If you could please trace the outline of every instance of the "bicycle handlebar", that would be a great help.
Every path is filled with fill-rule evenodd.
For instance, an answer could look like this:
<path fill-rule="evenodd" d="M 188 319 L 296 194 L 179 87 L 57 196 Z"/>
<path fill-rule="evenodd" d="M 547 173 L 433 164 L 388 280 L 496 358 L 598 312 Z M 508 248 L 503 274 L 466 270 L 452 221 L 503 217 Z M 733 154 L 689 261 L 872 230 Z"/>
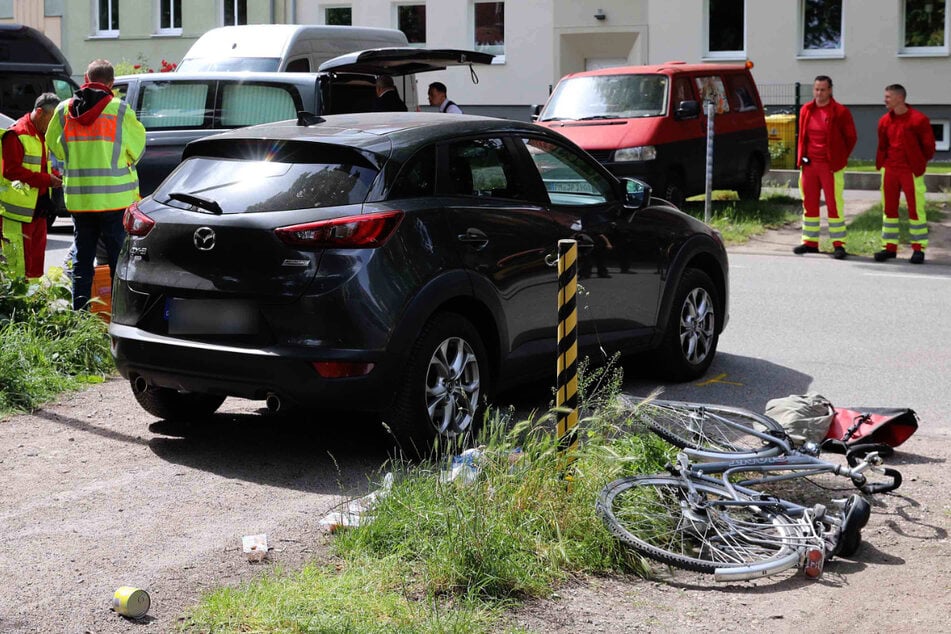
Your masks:
<path fill-rule="evenodd" d="M 891 483 L 887 482 L 867 483 L 857 486 L 863 493 L 870 494 L 885 493 L 899 488 L 902 482 L 902 477 L 900 472 L 894 469 L 888 468 L 884 468 L 882 473 L 892 479 Z M 865 480 L 864 475 L 861 479 Z"/>

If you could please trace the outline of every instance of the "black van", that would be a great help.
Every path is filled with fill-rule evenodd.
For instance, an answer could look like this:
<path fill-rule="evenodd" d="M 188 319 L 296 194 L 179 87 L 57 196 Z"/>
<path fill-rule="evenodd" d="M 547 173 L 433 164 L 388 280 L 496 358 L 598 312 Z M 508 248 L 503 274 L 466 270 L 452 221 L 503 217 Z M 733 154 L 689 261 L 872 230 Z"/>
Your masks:
<path fill-rule="evenodd" d="M 69 98 L 78 87 L 71 78 L 71 67 L 60 49 L 46 35 L 31 27 L 18 24 L 0 24 L 0 111 L 14 120 L 31 111 L 37 97 L 44 92 L 54 92 L 62 99 Z"/>

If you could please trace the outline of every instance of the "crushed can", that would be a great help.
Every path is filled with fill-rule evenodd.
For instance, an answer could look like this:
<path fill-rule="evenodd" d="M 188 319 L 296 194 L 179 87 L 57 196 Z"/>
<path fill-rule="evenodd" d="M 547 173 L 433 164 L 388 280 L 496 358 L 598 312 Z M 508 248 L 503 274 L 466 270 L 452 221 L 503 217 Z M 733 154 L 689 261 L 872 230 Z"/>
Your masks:
<path fill-rule="evenodd" d="M 123 616 L 134 619 L 142 618 L 148 612 L 150 605 L 150 597 L 146 591 L 134 587 L 126 586 L 122 586 L 115 591 L 113 599 L 113 608 L 115 612 Z"/>

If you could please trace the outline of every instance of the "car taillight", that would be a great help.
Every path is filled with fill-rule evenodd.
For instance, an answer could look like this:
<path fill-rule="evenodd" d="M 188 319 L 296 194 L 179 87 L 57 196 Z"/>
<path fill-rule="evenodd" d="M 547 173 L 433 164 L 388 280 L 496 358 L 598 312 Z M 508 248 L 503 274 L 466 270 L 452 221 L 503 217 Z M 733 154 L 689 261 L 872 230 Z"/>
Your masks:
<path fill-rule="evenodd" d="M 348 362 L 329 362 L 312 362 L 312 365 L 319 375 L 324 378 L 346 378 L 360 376 L 364 376 L 370 373 L 376 364 L 372 363 Z"/>
<path fill-rule="evenodd" d="M 277 237 L 289 245 L 314 248 L 375 248 L 383 245 L 395 231 L 403 216 L 403 212 L 394 210 L 385 212 L 320 221 L 278 228 L 274 230 Z"/>
<path fill-rule="evenodd" d="M 154 220 L 139 210 L 137 203 L 133 203 L 126 210 L 123 217 L 123 225 L 127 233 L 132 236 L 143 237 L 148 234 L 155 224 Z"/>

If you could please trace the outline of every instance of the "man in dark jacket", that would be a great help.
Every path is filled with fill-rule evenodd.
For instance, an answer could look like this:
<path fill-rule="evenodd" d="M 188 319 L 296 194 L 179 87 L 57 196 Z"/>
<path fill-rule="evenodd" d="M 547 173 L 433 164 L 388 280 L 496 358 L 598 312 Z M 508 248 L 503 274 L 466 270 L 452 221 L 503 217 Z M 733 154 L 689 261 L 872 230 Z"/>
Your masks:
<path fill-rule="evenodd" d="M 927 162 L 935 155 L 935 141 L 929 118 L 905 103 L 906 89 L 897 83 L 885 87 L 884 101 L 888 111 L 878 122 L 878 144 L 876 156 L 876 169 L 884 169 L 882 176 L 883 206 L 882 249 L 873 256 L 877 262 L 897 257 L 899 234 L 898 208 L 900 196 L 903 191 L 908 209 L 909 230 L 913 252 L 909 262 L 916 264 L 924 264 L 924 254 L 928 241 L 928 231 L 925 208 L 925 189 L 924 177 Z"/>
<path fill-rule="evenodd" d="M 381 75 L 376 78 L 376 92 L 377 96 L 374 102 L 374 111 L 381 112 L 407 112 L 407 107 L 400 97 L 395 87 L 392 77 L 388 75 Z"/>
<path fill-rule="evenodd" d="M 793 249 L 795 254 L 818 253 L 820 230 L 820 192 L 825 199 L 829 231 L 834 247 L 833 256 L 837 259 L 845 259 L 846 224 L 843 213 L 844 172 L 848 159 L 858 139 L 853 118 L 848 108 L 837 102 L 832 95 L 832 80 L 829 76 L 821 75 L 815 78 L 813 88 L 814 100 L 801 107 L 799 127 L 800 132 L 797 151 L 797 165 L 800 169 L 800 188 L 803 200 L 802 243 Z"/>

